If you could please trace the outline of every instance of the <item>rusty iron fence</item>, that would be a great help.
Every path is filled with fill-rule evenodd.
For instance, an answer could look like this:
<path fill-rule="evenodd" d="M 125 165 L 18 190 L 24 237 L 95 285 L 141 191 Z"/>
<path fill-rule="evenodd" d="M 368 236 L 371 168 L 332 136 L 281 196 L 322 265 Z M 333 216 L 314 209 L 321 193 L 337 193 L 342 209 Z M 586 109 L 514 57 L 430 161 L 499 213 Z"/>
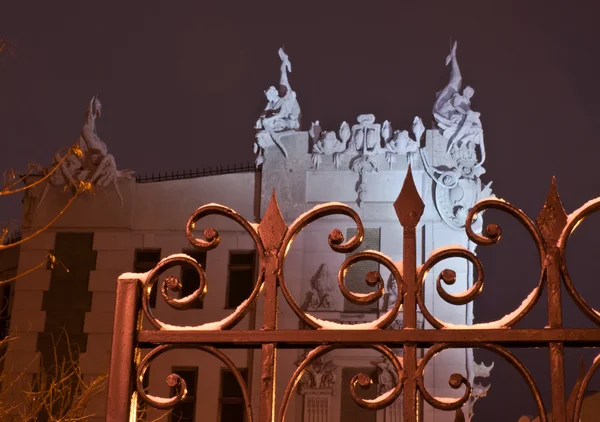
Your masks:
<path fill-rule="evenodd" d="M 310 223 L 325 216 L 344 215 L 351 218 L 357 226 L 357 235 L 347 240 L 337 228 L 330 232 L 328 242 L 333 251 L 349 254 L 363 242 L 364 230 L 360 218 L 352 208 L 341 204 L 328 204 L 315 207 L 287 227 L 280 212 L 274 194 L 260 224 L 253 224 L 229 208 L 212 204 L 198 208 L 187 222 L 186 235 L 195 248 L 207 251 L 219 246 L 220 236 L 214 229 L 205 229 L 203 240 L 193 235 L 197 221 L 209 215 L 219 215 L 232 220 L 244 228 L 254 240 L 259 258 L 259 269 L 254 289 L 249 298 L 214 330 L 187 330 L 167 325 L 153 315 L 149 305 L 150 289 L 168 269 L 184 264 L 193 266 L 200 276 L 200 288 L 186 298 L 174 299 L 168 293 L 182 287 L 177 277 L 164 277 L 159 287 L 163 299 L 174 309 L 186 309 L 206 294 L 207 281 L 203 268 L 192 259 L 181 256 L 163 260 L 148 275 L 145 280 L 118 279 L 108 397 L 107 417 L 111 421 L 127 421 L 137 399 L 159 409 L 173 408 L 186 394 L 185 380 L 173 373 L 166 380 L 178 393 L 173 397 L 161 398 L 149 395 L 143 387 L 144 374 L 156 357 L 172 349 L 191 348 L 208 352 L 229 367 L 238 381 L 243 394 L 247 421 L 257 420 L 261 422 L 283 421 L 292 392 L 310 364 L 332 350 L 343 348 L 368 348 L 380 352 L 395 368 L 397 382 L 391 391 L 372 400 L 361 399 L 355 389 L 369 384 L 370 380 L 367 374 L 356 374 L 348 387 L 355 402 L 361 407 L 374 410 L 383 409 L 402 396 L 404 422 L 418 421 L 419 397 L 436 409 L 457 411 L 469 400 L 472 390 L 469 380 L 461 374 L 451 374 L 449 381 L 451 388 L 464 388 L 464 395 L 453 400 L 434 397 L 427 389 L 424 379 L 425 368 L 435 355 L 448 348 L 482 348 L 493 352 L 508 361 L 525 380 L 536 404 L 540 420 L 548 421 L 547 410 L 552 412 L 552 421 L 578 421 L 586 386 L 600 365 L 599 357 L 578 382 L 571 400 L 566 400 L 564 366 L 564 347 L 600 347 L 600 329 L 565 328 L 562 321 L 561 286 L 565 289 L 581 311 L 596 325 L 600 325 L 600 312 L 587 303 L 578 292 L 570 276 L 566 261 L 567 246 L 570 235 L 587 216 L 600 208 L 600 199 L 589 202 L 568 217 L 561 203 L 554 181 L 542 210 L 535 221 L 506 201 L 492 198 L 481 201 L 467 214 L 466 235 L 480 246 L 494 245 L 501 239 L 502 230 L 497 224 L 488 224 L 481 233 L 475 233 L 470 223 L 486 209 L 495 209 L 509 214 L 525 228 L 537 247 L 541 269 L 537 286 L 518 309 L 495 323 L 470 327 L 455 327 L 436 318 L 426 307 L 424 297 L 425 279 L 433 266 L 448 258 L 464 258 L 474 265 L 478 277 L 468 291 L 454 295 L 445 291 L 442 284 L 452 284 L 457 276 L 450 270 L 444 270 L 437 276 L 435 288 L 444 300 L 455 305 L 463 305 L 474 300 L 482 290 L 485 270 L 477 256 L 466 248 L 454 247 L 435 251 L 421 267 L 417 267 L 416 229 L 424 209 L 409 168 L 407 176 L 394 207 L 403 230 L 403 269 L 398 268 L 384 253 L 365 251 L 349 256 L 342 264 L 338 274 L 339 289 L 346 299 L 355 304 L 372 304 L 384 295 L 384 283 L 379 273 L 367 273 L 366 282 L 377 289 L 369 294 L 357 294 L 348 290 L 344 282 L 345 270 L 359 261 L 372 260 L 387 268 L 397 281 L 399 296 L 391 309 L 369 327 L 350 330 L 335 329 L 305 313 L 289 292 L 283 272 L 286 255 L 295 236 Z M 242 348 L 261 349 L 260 397 L 258 414 L 253 414 L 248 390 L 241 374 L 221 349 Z M 529 371 L 508 348 L 535 348 L 547 348 L 550 357 L 551 405 L 545 408 L 539 389 Z M 287 385 L 279 408 L 275 409 L 276 351 L 284 349 L 312 349 L 298 365 Z M 522 329 L 513 328 L 537 303 L 545 288 L 548 296 L 548 326 L 544 328 Z M 310 330 L 278 330 L 278 290 L 296 315 Z M 249 311 L 262 293 L 264 299 L 262 328 L 254 330 L 236 330 L 235 326 Z M 418 311 L 434 329 L 418 329 L 417 316 Z M 403 329 L 385 330 L 402 313 Z M 155 329 L 142 329 L 141 318 L 146 317 Z M 140 347 L 152 347 L 151 351 L 140 360 Z M 403 360 L 397 357 L 393 349 L 403 349 Z M 420 360 L 417 352 L 420 347 L 427 351 Z"/>

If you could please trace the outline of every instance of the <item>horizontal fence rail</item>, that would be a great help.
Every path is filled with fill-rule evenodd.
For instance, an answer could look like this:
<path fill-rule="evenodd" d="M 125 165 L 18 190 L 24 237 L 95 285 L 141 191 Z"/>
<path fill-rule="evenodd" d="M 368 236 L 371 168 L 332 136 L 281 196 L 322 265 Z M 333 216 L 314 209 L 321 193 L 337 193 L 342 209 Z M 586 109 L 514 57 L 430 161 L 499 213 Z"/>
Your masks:
<path fill-rule="evenodd" d="M 321 321 L 308 314 L 290 294 L 284 274 L 285 257 L 293 240 L 306 226 L 321 218 L 332 215 L 348 216 L 356 226 L 356 235 L 347 240 L 337 228 L 330 232 L 328 242 L 332 251 L 350 255 L 363 241 L 365 228 L 353 208 L 340 204 L 327 204 L 315 207 L 288 226 L 282 217 L 274 193 L 260 224 L 253 224 L 229 208 L 213 204 L 198 208 L 186 223 L 186 234 L 189 241 L 198 250 L 209 251 L 219 246 L 220 236 L 214 229 L 205 229 L 203 238 L 196 237 L 194 230 L 198 221 L 210 215 L 219 215 L 240 225 L 254 240 L 259 261 L 259 270 L 254 288 L 247 300 L 222 321 L 193 327 L 177 327 L 166 324 L 154 315 L 149 305 L 151 288 L 156 284 L 162 297 L 172 309 L 189 309 L 206 294 L 208 281 L 203 268 L 191 257 L 180 255 L 164 259 L 149 273 L 121 277 L 118 281 L 108 404 L 109 420 L 129 421 L 133 401 L 138 399 L 158 409 L 172 409 L 186 394 L 185 380 L 173 373 L 166 382 L 177 392 L 173 397 L 155 397 L 145 390 L 142 381 L 153 360 L 167 351 L 178 349 L 197 349 L 215 357 L 232 371 L 243 393 L 247 421 L 284 421 L 291 394 L 310 365 L 334 349 L 365 348 L 377 351 L 387 360 L 394 374 L 394 386 L 373 400 L 365 400 L 356 393 L 356 388 L 368 386 L 371 381 L 367 374 L 356 374 L 348 387 L 353 399 L 361 407 L 373 410 L 383 409 L 402 399 L 402 421 L 420 421 L 419 397 L 436 409 L 459 413 L 474 392 L 470 381 L 463 374 L 452 374 L 448 382 L 451 387 L 465 390 L 461 397 L 453 399 L 439 398 L 429 392 L 424 380 L 425 368 L 438 353 L 450 348 L 484 348 L 510 362 L 526 382 L 536 404 L 540 421 L 548 421 L 547 411 L 552 411 L 552 421 L 578 421 L 586 387 L 600 365 L 600 355 L 579 381 L 572 400 L 566 401 L 564 369 L 564 347 L 600 347 L 600 329 L 566 328 L 562 324 L 561 290 L 563 286 L 577 306 L 596 326 L 600 325 L 600 314 L 578 292 L 569 274 L 566 257 L 569 238 L 579 223 L 600 208 L 600 199 L 591 201 L 568 217 L 560 201 L 554 181 L 542 210 L 535 221 L 506 201 L 492 198 L 478 202 L 467 215 L 466 230 L 469 239 L 481 246 L 493 246 L 501 240 L 502 230 L 497 224 L 488 224 L 480 234 L 471 228 L 475 217 L 488 209 L 495 209 L 511 215 L 527 230 L 536 247 L 541 268 L 536 286 L 520 307 L 499 321 L 471 326 L 455 326 L 435 317 L 426 306 L 424 295 L 427 273 L 448 258 L 464 258 L 474 265 L 477 276 L 472 287 L 460 294 L 449 294 L 443 287 L 455 283 L 456 275 L 449 269 L 437 274 L 434 288 L 445 301 L 453 305 L 466 305 L 477 297 L 484 286 L 484 269 L 478 257 L 467 248 L 451 247 L 433 252 L 421 267 L 417 267 L 416 228 L 425 209 L 409 169 L 404 184 L 394 207 L 403 230 L 403 267 L 393 263 L 390 257 L 376 251 L 364 251 L 347 256 L 338 273 L 338 284 L 343 297 L 353 304 L 369 305 L 384 297 L 384 282 L 379 272 L 368 272 L 366 282 L 376 290 L 367 294 L 354 293 L 347 288 L 344 277 L 348 268 L 361 261 L 374 261 L 390 271 L 397 284 L 398 298 L 380 318 L 370 323 L 358 324 L 350 329 L 342 324 Z M 220 349 L 246 348 L 261 349 L 260 397 L 257 415 L 253 414 L 249 391 L 240 372 Z M 538 386 L 527 368 L 507 348 L 547 348 L 550 357 L 551 405 L 545 408 Z M 286 383 L 280 406 L 276 409 L 275 390 L 277 349 L 312 349 L 299 362 L 291 378 Z M 183 265 L 193 266 L 200 278 L 200 287 L 186 298 L 174 299 L 168 293 L 181 290 L 181 281 L 174 276 L 162 277 L 167 270 Z M 544 328 L 522 329 L 513 328 L 538 302 L 545 289 L 548 297 L 548 326 Z M 279 291 L 306 330 L 280 330 L 277 324 Z M 235 330 L 236 326 L 263 295 L 263 327 L 255 330 Z M 416 320 L 419 312 L 433 329 L 422 329 Z M 399 329 L 387 329 L 400 316 L 404 325 Z M 152 349 L 141 360 L 137 351 L 142 347 Z M 143 316 L 154 329 L 143 329 L 140 322 Z M 426 349 L 422 358 L 417 354 L 420 348 Z M 392 349 L 402 350 L 402 359 Z"/>

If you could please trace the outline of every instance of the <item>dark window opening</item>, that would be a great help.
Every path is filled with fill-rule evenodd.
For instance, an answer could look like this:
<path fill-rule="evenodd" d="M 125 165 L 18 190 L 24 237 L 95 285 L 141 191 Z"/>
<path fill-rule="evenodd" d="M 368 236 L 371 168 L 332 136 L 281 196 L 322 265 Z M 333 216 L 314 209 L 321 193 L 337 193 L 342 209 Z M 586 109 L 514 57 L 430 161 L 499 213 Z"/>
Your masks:
<path fill-rule="evenodd" d="M 171 422 L 190 421 L 195 421 L 196 396 L 198 375 L 198 367 L 173 367 L 172 372 L 182 377 L 186 384 L 187 392 L 186 397 L 179 402 L 172 410 L 170 418 Z M 172 388 L 171 392 L 171 396 L 175 396 L 177 392 L 175 388 Z"/>
<path fill-rule="evenodd" d="M 254 250 L 249 251 L 231 251 L 229 259 L 229 277 L 227 289 L 226 303 L 225 308 L 237 308 L 241 303 L 248 299 L 254 287 L 255 275 L 255 269 L 256 255 Z"/>
<path fill-rule="evenodd" d="M 182 265 L 180 280 L 182 285 L 182 290 L 180 293 L 180 298 L 186 297 L 194 293 L 200 286 L 200 277 L 196 270 L 192 266 Z M 190 256 L 195 259 L 205 272 L 206 270 L 206 258 L 207 260 L 206 252 L 195 250 L 183 250 L 183 253 Z M 198 301 L 194 303 L 193 309 L 203 309 L 203 301 Z"/>
<path fill-rule="evenodd" d="M 144 273 L 149 271 L 153 269 L 159 262 L 161 258 L 161 249 L 137 249 L 135 252 L 134 269 L 132 270 L 136 273 Z M 151 290 L 149 303 L 151 308 L 155 308 L 156 306 L 157 295 L 158 287 L 156 283 Z"/>
<path fill-rule="evenodd" d="M 242 391 L 232 371 L 227 368 L 221 368 L 221 385 L 219 399 L 220 408 L 219 419 L 220 422 L 245 422 L 245 406 Z M 248 382 L 248 373 L 246 368 L 238 368 L 244 380 L 246 387 Z"/>

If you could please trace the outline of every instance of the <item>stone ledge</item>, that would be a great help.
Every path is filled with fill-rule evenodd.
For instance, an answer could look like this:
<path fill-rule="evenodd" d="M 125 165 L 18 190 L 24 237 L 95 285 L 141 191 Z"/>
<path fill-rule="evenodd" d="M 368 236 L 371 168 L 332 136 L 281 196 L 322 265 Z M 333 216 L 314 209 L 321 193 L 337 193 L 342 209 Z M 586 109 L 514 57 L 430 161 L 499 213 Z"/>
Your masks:
<path fill-rule="evenodd" d="M 94 233 L 93 249 L 99 252 L 106 250 L 114 251 L 117 250 L 125 251 L 143 247 L 144 235 L 137 233 L 133 233 L 128 230 L 127 231 L 111 232 L 105 232 L 99 231 Z"/>
<path fill-rule="evenodd" d="M 51 270 L 41 270 L 41 269 L 32 272 L 19 278 L 15 281 L 15 291 L 23 290 L 24 291 L 47 291 L 50 286 Z"/>
<path fill-rule="evenodd" d="M 115 292 L 117 283 L 118 277 L 126 271 L 116 270 L 92 270 L 90 274 L 88 286 L 88 290 L 91 292 Z"/>
<path fill-rule="evenodd" d="M 84 326 L 84 333 L 112 333 L 113 329 L 114 313 L 112 312 L 86 312 Z"/>
<path fill-rule="evenodd" d="M 115 307 L 116 293 L 114 292 L 97 291 L 93 293 L 92 300 L 91 313 L 102 313 L 107 312 L 114 313 Z"/>
<path fill-rule="evenodd" d="M 40 354 L 36 351 L 13 351 L 9 348 L 5 356 L 4 371 L 7 373 L 20 373 L 33 374 L 38 373 L 40 365 Z"/>
<path fill-rule="evenodd" d="M 28 311 L 20 310 L 16 310 L 12 312 L 10 330 L 12 332 L 16 331 L 29 332 L 42 332 L 44 331 L 46 316 L 46 312 L 41 310 L 37 311 L 27 310 Z"/>
<path fill-rule="evenodd" d="M 40 290 L 29 291 L 23 290 L 17 290 L 14 294 L 13 300 L 13 304 L 12 313 L 22 310 L 25 311 L 41 311 L 42 306 L 44 291 Z"/>

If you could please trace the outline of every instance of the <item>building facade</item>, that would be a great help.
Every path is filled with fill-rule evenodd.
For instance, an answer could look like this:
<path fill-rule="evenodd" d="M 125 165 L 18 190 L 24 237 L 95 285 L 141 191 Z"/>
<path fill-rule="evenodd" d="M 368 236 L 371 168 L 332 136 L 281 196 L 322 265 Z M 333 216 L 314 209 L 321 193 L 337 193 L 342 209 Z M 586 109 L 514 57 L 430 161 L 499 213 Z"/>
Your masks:
<path fill-rule="evenodd" d="M 208 291 L 205 299 L 191 310 L 175 311 L 154 290 L 150 300 L 152 312 L 171 325 L 196 326 L 224 319 L 249 296 L 256 280 L 256 256 L 252 238 L 242 227 L 225 218 L 209 217 L 198 222 L 196 232 L 212 227 L 221 234 L 221 245 L 205 254 L 192 248 L 185 237 L 185 223 L 198 206 L 215 202 L 231 208 L 250 221 L 259 222 L 274 192 L 287 225 L 314 206 L 335 201 L 350 205 L 359 213 L 365 228 L 365 239 L 360 249 L 380 250 L 402 266 L 402 230 L 392 204 L 396 200 L 410 164 L 416 185 L 426 207 L 416 234 L 420 264 L 436 249 L 454 244 L 475 250 L 464 230 L 466 214 L 476 201 L 491 195 L 491 189 L 480 180 L 485 153 L 480 115 L 471 108 L 472 87 L 463 87 L 454 46 L 447 60 L 451 67 L 450 80 L 435 99 L 431 129 L 426 129 L 421 118 L 415 117 L 411 130 L 393 130 L 390 121 L 380 122 L 371 114 L 359 115 L 354 123 L 343 122 L 337 131 L 325 130 L 315 121 L 306 132 L 300 125 L 300 104 L 287 76 L 291 67 L 288 56 L 280 49 L 281 68 L 279 87 L 266 90 L 267 106 L 257 122 L 254 147 L 257 168 L 223 174 L 180 174 L 167 179 L 132 179 L 129 172 L 118 172 L 113 157 L 101 148 L 94 124 L 101 103 L 92 98 L 80 142 L 85 155 L 100 154 L 91 171 L 76 160 L 61 167 L 60 178 L 30 192 L 24 200 L 23 236 L 38 230 L 60 213 L 71 194 L 57 187 L 71 179 L 88 181 L 105 191 L 79 197 L 50 228 L 22 245 L 18 261 L 19 273 L 39 263 L 50 249 L 62 264 L 26 275 L 16 281 L 11 307 L 11 332 L 19 338 L 10 344 L 6 357 L 5 372 L 35 372 L 40 358 L 42 366 L 52 363 L 51 346 L 61 332 L 67 332 L 71 345 L 81 351 L 80 365 L 87 380 L 107 372 L 111 349 L 116 281 L 123 272 L 145 273 L 170 254 L 187 254 L 201 264 L 208 278 Z M 330 217 L 311 223 L 294 241 L 285 264 L 287 285 L 296 303 L 313 317 L 341 324 L 355 324 L 376 320 L 397 300 L 398 290 L 388 271 L 373 263 L 361 262 L 346 273 L 346 286 L 356 294 L 373 290 L 364 282 L 367 271 L 379 270 L 386 283 L 386 296 L 375 305 L 357 306 L 345 301 L 336 284 L 338 268 L 347 256 L 331 251 L 326 236 L 336 227 L 348 238 L 357 231 L 350 218 Z M 286 420 L 311 422 L 340 421 L 400 422 L 402 400 L 379 412 L 362 411 L 353 401 L 348 388 L 351 377 L 361 371 L 370 374 L 375 384 L 364 394 L 371 399 L 391 389 L 396 377 L 388 363 L 372 350 L 336 350 L 312 365 L 298 386 Z M 242 421 L 243 400 L 232 376 L 217 359 L 199 351 L 175 350 L 156 359 L 146 381 L 150 394 L 168 398 L 171 392 L 164 379 L 174 371 L 187 379 L 188 395 L 169 418 L 176 420 Z M 456 271 L 457 281 L 445 290 L 456 294 L 472 287 L 474 271 L 465 260 L 449 259 L 428 275 L 425 291 L 427 308 L 439 319 L 452 324 L 472 325 L 473 308 L 448 304 L 435 291 L 435 278 L 445 267 Z M 442 352 L 426 369 L 426 384 L 436 397 L 458 397 L 463 393 L 448 386 L 451 373 L 465 374 L 476 385 L 487 369 L 475 363 L 471 350 L 458 349 Z M 260 354 L 251 350 L 229 350 L 227 354 L 246 377 L 251 392 L 259 392 Z M 277 393 L 279 399 L 304 350 L 279 350 Z M 197 274 L 186 267 L 172 273 L 180 278 L 183 289 L 173 297 L 186 297 L 200 285 Z M 305 329 L 281 296 L 280 329 Z M 260 309 L 253 309 L 234 329 L 259 329 L 262 325 Z M 455 413 L 435 411 L 425 404 L 422 409 L 423 421 L 453 421 Z M 106 395 L 99 395 L 89 407 L 95 421 L 105 420 Z M 151 421 L 162 413 L 149 409 L 147 417 Z M 253 409 L 258 409 L 258 394 L 252 394 Z M 471 402 L 486 394 L 482 386 Z M 401 329 L 401 317 L 390 329 Z M 473 226 L 481 227 L 481 218 Z"/>

